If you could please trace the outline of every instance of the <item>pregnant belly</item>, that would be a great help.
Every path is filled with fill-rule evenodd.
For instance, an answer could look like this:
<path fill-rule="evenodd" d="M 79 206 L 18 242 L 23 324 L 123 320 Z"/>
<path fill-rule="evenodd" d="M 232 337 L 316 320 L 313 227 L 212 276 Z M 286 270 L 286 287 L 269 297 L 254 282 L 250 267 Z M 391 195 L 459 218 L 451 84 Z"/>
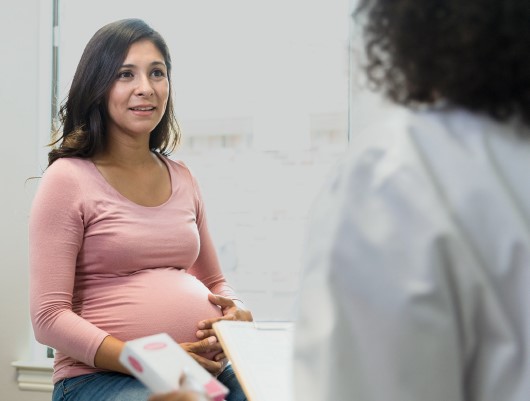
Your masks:
<path fill-rule="evenodd" d="M 196 335 L 198 322 L 202 320 L 222 316 L 221 309 L 209 302 L 207 295 L 211 292 L 202 283 L 193 276 L 183 271 L 170 268 L 160 268 L 141 271 L 133 275 L 102 280 L 98 286 L 97 280 L 88 286 L 89 290 L 81 291 L 82 297 L 80 308 L 80 315 L 108 333 L 123 341 L 163 332 L 168 333 L 177 343 L 198 341 Z"/>

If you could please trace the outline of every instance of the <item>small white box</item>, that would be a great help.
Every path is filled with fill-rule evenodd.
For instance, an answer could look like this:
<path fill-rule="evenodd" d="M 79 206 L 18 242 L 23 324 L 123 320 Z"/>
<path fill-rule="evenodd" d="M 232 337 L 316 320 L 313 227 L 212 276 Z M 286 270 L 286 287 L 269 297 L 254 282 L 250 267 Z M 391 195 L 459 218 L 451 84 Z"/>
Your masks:
<path fill-rule="evenodd" d="M 119 359 L 122 364 L 140 381 L 153 392 L 158 393 L 170 392 L 179 388 L 179 380 L 183 371 L 204 388 L 205 392 L 215 401 L 223 401 L 230 391 L 198 363 L 166 333 L 162 333 L 126 342 Z"/>

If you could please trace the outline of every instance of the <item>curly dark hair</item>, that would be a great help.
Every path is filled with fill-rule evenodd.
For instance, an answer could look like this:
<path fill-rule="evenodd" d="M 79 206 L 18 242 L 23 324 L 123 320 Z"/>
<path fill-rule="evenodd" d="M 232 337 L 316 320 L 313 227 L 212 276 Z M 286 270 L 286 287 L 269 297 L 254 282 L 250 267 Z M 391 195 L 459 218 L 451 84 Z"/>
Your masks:
<path fill-rule="evenodd" d="M 369 80 L 395 102 L 408 106 L 431 104 L 440 98 L 451 104 L 477 112 L 484 112 L 501 121 L 515 115 L 520 115 L 525 122 L 530 125 L 530 0 L 362 0 L 354 14 L 357 20 L 362 22 L 368 61 L 366 69 Z"/>
<path fill-rule="evenodd" d="M 107 104 L 105 99 L 125 58 L 130 47 L 133 43 L 146 39 L 151 41 L 163 55 L 167 69 L 171 89 L 171 60 L 168 47 L 161 35 L 140 19 L 124 19 L 107 24 L 98 30 L 86 45 L 78 65 L 66 100 L 61 107 L 59 116 L 62 129 L 62 135 L 59 131 L 50 145 L 54 146 L 48 155 L 49 166 L 60 157 L 77 157 L 88 158 L 103 150 L 106 143 Z M 174 115 L 172 96 L 170 90 L 165 112 L 160 122 L 150 134 L 149 145 L 151 150 L 167 155 L 178 145 L 180 138 L 180 131 Z"/>

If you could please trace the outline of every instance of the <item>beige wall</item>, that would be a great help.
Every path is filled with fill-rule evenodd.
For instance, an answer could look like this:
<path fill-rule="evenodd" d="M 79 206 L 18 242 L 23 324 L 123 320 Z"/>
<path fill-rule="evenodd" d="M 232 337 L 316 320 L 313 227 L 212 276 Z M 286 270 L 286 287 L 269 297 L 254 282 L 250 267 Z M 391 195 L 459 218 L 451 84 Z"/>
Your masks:
<path fill-rule="evenodd" d="M 0 221 L 0 317 L 1 321 L 0 338 L 0 400 L 27 401 L 50 400 L 50 393 L 19 391 L 17 386 L 15 369 L 11 365 L 12 361 L 29 358 L 28 278 L 27 237 L 27 217 L 32 194 L 32 185 L 25 187 L 25 179 L 35 174 L 37 170 L 37 157 L 39 49 L 39 0 L 7 1 L 3 0 L 0 15 L 0 96 L 1 143 L 0 148 L 0 180 L 1 186 L 0 209 L 1 216 Z"/>

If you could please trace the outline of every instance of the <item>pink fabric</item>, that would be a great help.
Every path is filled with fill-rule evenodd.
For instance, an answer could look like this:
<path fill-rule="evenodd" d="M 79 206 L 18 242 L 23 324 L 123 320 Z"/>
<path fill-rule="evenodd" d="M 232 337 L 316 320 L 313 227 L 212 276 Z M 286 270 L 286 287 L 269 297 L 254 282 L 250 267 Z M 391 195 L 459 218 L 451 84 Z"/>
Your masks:
<path fill-rule="evenodd" d="M 184 164 L 163 158 L 169 168 L 172 184 L 172 196 L 163 204 L 156 207 L 144 207 L 131 202 L 109 185 L 91 161 L 77 158 L 58 159 L 45 173 L 34 201 L 30 218 L 31 316 L 37 340 L 56 349 L 53 381 L 97 371 L 93 366 L 95 354 L 100 344 L 108 334 L 124 341 L 165 331 L 178 342 L 198 341 L 195 335 L 198 320 L 222 315 L 219 309 L 208 301 L 207 294 L 211 292 L 236 299 L 233 291 L 226 283 L 208 230 L 201 196 L 196 181 Z"/>

